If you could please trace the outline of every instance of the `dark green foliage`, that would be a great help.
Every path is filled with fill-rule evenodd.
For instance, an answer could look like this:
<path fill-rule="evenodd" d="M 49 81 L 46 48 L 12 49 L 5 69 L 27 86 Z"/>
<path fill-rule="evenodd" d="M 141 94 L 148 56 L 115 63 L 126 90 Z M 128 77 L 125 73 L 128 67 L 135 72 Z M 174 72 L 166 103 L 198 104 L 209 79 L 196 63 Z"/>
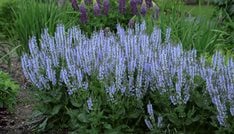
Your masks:
<path fill-rule="evenodd" d="M 234 19 L 234 1 L 232 0 L 210 0 L 217 6 L 218 6 L 219 9 L 223 10 L 223 11 L 228 13 L 229 16 L 233 19 Z"/>
<path fill-rule="evenodd" d="M 196 88 L 191 90 L 190 95 L 190 99 L 187 104 L 183 104 L 173 105 L 169 99 L 170 93 L 160 93 L 157 91 L 148 91 L 143 99 L 139 99 L 118 93 L 113 96 L 113 101 L 111 98 L 105 91 L 104 87 L 101 82 L 89 77 L 89 83 L 90 87 L 88 91 L 80 88 L 71 95 L 67 95 L 67 88 L 62 86 L 55 87 L 50 90 L 38 91 L 37 98 L 39 98 L 35 113 L 38 117 L 43 117 L 41 123 L 37 125 L 36 131 L 46 132 L 45 131 L 51 132 L 51 130 L 61 130 L 61 132 L 67 131 L 73 133 L 147 133 L 208 133 L 231 133 L 234 128 L 233 119 L 228 118 L 229 127 L 220 127 L 216 118 L 217 113 L 216 111 L 216 107 L 212 104 L 211 99 L 205 89 L 204 82 L 200 77 L 196 77 Z M 162 127 L 155 127 L 150 132 L 144 122 L 145 117 L 148 117 L 147 109 L 147 105 L 150 100 L 153 106 L 155 119 L 154 126 L 157 126 L 157 118 L 160 114 L 163 118 Z M 88 110 L 87 101 L 90 96 L 92 99 L 93 105 L 91 110 Z"/>
<path fill-rule="evenodd" d="M 213 133 L 217 129 L 211 125 L 211 121 L 216 119 L 216 110 L 212 103 L 211 103 L 209 95 L 205 91 L 203 86 L 201 84 L 201 86 L 197 88 L 192 90 L 190 94 L 191 94 L 190 99 L 187 104 L 182 104 L 174 105 L 170 102 L 169 98 L 170 94 L 166 93 L 165 94 L 161 94 L 157 91 L 151 93 L 150 96 L 150 100 L 154 100 L 152 102 L 156 115 L 160 115 L 159 114 L 163 116 L 163 126 L 160 130 L 161 132 L 165 131 L 170 132 L 176 131 L 174 132 L 193 133 L 202 133 L 206 132 Z"/>
<path fill-rule="evenodd" d="M 116 98 L 113 100 L 107 95 L 101 82 L 93 79 L 89 82 L 90 90 L 86 92 L 83 88 L 76 91 L 71 95 L 67 95 L 67 88 L 62 86 L 55 87 L 50 90 L 41 91 L 37 91 L 38 104 L 34 112 L 35 117 L 41 117 L 42 119 L 39 124 L 36 125 L 37 131 L 48 131 L 61 129 L 66 130 L 77 133 L 126 133 L 138 131 L 143 133 L 142 127 L 145 128 L 144 122 L 142 121 L 144 116 L 144 106 L 141 100 L 140 100 L 135 97 L 125 97 L 120 95 L 120 92 L 112 97 Z M 92 110 L 88 110 L 87 101 L 90 96 L 92 98 L 93 104 Z"/>
<path fill-rule="evenodd" d="M 13 0 L 14 1 L 10 1 L 4 2 L 0 5 L 0 33 L 3 35 L 4 39 L 9 39 L 11 35 L 11 34 L 12 29 L 13 31 L 12 26 L 15 20 L 13 9 L 14 10 L 16 11 L 17 9 L 16 10 L 17 5 L 16 4 L 17 2 Z"/>
<path fill-rule="evenodd" d="M 51 128 L 58 130 L 62 123 L 64 126 L 68 119 L 68 116 L 66 116 L 66 107 L 68 104 L 68 96 L 65 90 L 62 88 L 57 87 L 57 88 L 52 89 L 49 91 L 40 91 L 36 92 L 36 97 L 39 103 L 39 105 L 38 103 L 34 112 L 34 117 L 41 117 L 43 114 L 41 122 L 37 127 L 37 131 L 43 131 L 53 129 Z"/>
<path fill-rule="evenodd" d="M 13 111 L 14 107 L 14 106 L 16 103 L 16 98 L 19 88 L 19 87 L 16 83 L 12 81 L 9 75 L 1 71 L 0 72 L 0 108 L 6 108 L 10 111 Z"/>

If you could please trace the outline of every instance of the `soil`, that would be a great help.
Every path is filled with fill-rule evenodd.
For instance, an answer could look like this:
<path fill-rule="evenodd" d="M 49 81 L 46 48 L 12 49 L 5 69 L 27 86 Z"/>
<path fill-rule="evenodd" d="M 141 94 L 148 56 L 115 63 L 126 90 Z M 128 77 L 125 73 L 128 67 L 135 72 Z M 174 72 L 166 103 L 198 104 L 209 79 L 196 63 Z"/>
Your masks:
<path fill-rule="evenodd" d="M 0 134 L 24 134 L 33 133 L 30 129 L 29 120 L 32 113 L 33 100 L 30 94 L 32 94 L 32 90 L 31 92 L 27 87 L 28 83 L 24 77 L 21 70 L 21 66 L 19 58 L 16 56 L 12 56 L 11 54 L 10 59 L 11 63 L 9 68 L 9 64 L 7 64 L 4 60 L 0 61 L 0 69 L 4 72 L 9 73 L 12 79 L 16 81 L 20 86 L 21 87 L 17 97 L 17 103 L 15 107 L 15 112 L 14 110 L 11 114 L 6 108 L 0 108 Z"/>

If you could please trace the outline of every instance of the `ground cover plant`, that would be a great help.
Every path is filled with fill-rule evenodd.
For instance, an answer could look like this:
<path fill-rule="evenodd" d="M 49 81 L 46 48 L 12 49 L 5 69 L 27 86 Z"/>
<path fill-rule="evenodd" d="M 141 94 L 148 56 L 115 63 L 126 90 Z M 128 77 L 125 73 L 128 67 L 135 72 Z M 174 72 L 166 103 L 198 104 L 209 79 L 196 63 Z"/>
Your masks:
<path fill-rule="evenodd" d="M 181 44 L 174 45 L 170 40 L 170 29 L 167 29 L 166 37 L 163 43 L 161 39 L 161 31 L 156 26 L 151 35 L 147 35 L 145 23 L 140 25 L 136 25 L 134 29 L 128 29 L 125 31 L 119 24 L 117 28 L 117 34 L 104 35 L 104 31 L 94 32 L 90 38 L 84 35 L 79 28 L 74 27 L 66 31 L 63 25 L 58 25 L 54 36 L 51 36 L 46 29 L 42 35 L 41 41 L 38 45 L 36 37 L 32 37 L 29 43 L 30 53 L 22 55 L 22 66 L 24 74 L 33 84 L 38 89 L 39 105 L 37 109 L 37 114 L 43 117 L 42 122 L 37 128 L 42 131 L 54 128 L 66 129 L 71 132 L 101 133 L 120 132 L 118 133 L 135 132 L 189 132 L 231 132 L 233 129 L 233 109 L 234 65 L 232 58 L 225 59 L 218 50 L 213 56 L 211 61 L 203 57 L 197 57 L 197 53 L 195 49 L 188 51 L 184 51 Z"/>
<path fill-rule="evenodd" d="M 0 97 L 1 95 L 0 102 L 0 109 L 4 109 L 4 108 L 8 109 L 11 113 L 13 111 L 14 107 L 15 104 L 16 106 L 16 97 L 19 89 L 19 85 L 17 84 L 12 80 L 11 79 L 9 75 L 10 74 L 4 73 L 4 72 L 0 70 Z"/>

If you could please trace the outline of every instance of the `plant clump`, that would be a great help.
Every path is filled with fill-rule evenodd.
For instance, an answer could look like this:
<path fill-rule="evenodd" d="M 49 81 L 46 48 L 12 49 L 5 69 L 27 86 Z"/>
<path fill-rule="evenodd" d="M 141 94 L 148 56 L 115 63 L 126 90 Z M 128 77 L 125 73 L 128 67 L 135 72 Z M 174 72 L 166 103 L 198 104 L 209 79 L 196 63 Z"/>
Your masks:
<path fill-rule="evenodd" d="M 147 129 L 153 132 L 162 132 L 170 125 L 169 130 L 188 131 L 193 131 L 190 125 L 198 124 L 204 129 L 207 127 L 212 130 L 219 130 L 219 128 L 226 128 L 233 125 L 230 120 L 234 114 L 233 110 L 234 106 L 233 98 L 234 92 L 234 63 L 232 58 L 226 60 L 218 50 L 213 56 L 211 62 L 202 57 L 197 57 L 197 53 L 195 49 L 188 51 L 184 51 L 181 44 L 176 45 L 171 42 L 170 37 L 170 29 L 167 29 L 164 43 L 161 38 L 161 30 L 155 27 L 151 35 L 145 33 L 146 27 L 144 23 L 135 25 L 134 29 L 125 29 L 117 24 L 117 34 L 113 34 L 105 35 L 103 30 L 93 33 L 91 37 L 84 36 L 79 28 L 75 27 L 71 28 L 66 32 L 63 25 L 58 25 L 54 36 L 50 36 L 47 29 L 42 35 L 41 43 L 37 44 L 36 38 L 32 37 L 29 42 L 30 54 L 24 54 L 21 59 L 23 71 L 26 77 L 40 90 L 41 98 L 44 110 L 39 109 L 42 115 L 50 114 L 44 121 L 44 129 L 57 121 L 70 124 L 67 128 L 79 132 L 83 130 L 93 132 L 107 132 L 111 131 L 118 132 L 143 132 Z M 207 104 L 199 104 L 203 100 Z M 206 122 L 208 119 L 213 123 Z M 145 111 L 145 105 L 146 107 L 147 115 Z"/>

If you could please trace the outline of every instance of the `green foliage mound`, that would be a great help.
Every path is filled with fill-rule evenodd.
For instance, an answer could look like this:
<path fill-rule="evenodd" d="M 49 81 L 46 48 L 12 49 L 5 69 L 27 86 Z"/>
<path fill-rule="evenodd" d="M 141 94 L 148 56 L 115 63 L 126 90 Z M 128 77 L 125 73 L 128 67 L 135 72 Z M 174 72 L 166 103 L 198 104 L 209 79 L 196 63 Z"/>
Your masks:
<path fill-rule="evenodd" d="M 15 83 L 15 82 L 11 80 L 10 76 L 6 73 L 5 73 L 2 71 L 0 71 L 0 108 L 6 108 L 10 111 L 12 111 L 14 108 L 15 103 L 16 105 L 16 97 L 19 89 L 19 85 Z"/>

